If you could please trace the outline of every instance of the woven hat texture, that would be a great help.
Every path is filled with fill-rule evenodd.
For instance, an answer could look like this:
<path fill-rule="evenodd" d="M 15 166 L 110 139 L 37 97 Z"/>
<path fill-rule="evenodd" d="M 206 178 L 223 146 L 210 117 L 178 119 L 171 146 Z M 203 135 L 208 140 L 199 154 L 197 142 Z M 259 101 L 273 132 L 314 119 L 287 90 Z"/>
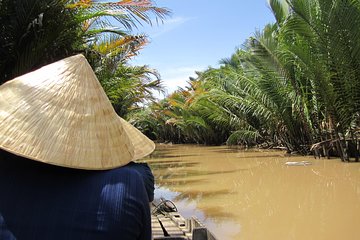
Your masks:
<path fill-rule="evenodd" d="M 117 115 L 104 91 L 86 59 L 83 55 L 76 55 L 45 66 L 37 70 L 21 76 L 7 82 L 0 86 L 0 148 L 20 156 L 50 164 L 79 169 L 109 169 L 125 165 L 131 161 L 145 156 L 151 153 L 155 147 L 154 143 L 129 123 Z"/>

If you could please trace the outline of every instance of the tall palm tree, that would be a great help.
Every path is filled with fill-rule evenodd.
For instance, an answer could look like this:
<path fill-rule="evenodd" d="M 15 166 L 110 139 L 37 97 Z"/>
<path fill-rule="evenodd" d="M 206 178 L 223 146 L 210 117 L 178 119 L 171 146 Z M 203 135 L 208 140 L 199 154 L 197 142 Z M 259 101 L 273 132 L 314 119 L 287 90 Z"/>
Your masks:
<path fill-rule="evenodd" d="M 202 120 L 208 128 L 219 134 L 223 128 L 229 137 L 226 143 L 247 145 L 264 143 L 268 146 L 275 145 L 285 146 L 290 151 L 296 151 L 306 154 L 312 149 L 323 148 L 325 155 L 330 148 L 346 162 L 352 156 L 359 161 L 360 149 L 359 139 L 360 119 L 360 80 L 360 57 L 360 2 L 356 0 L 270 0 L 269 4 L 275 16 L 276 22 L 267 26 L 248 40 L 231 58 L 222 61 L 219 69 L 207 69 L 191 82 L 189 88 L 171 95 L 160 104 L 160 113 L 152 123 L 156 122 L 162 126 L 171 125 L 180 135 L 182 140 L 191 141 L 202 139 L 200 135 L 206 136 L 207 132 L 200 132 L 188 119 L 194 116 Z M 169 133 L 170 138 L 180 139 Z"/>
<path fill-rule="evenodd" d="M 0 83 L 27 72 L 46 64 L 67 56 L 80 52 L 97 52 L 90 48 L 95 43 L 99 43 L 99 39 L 107 39 L 110 44 L 120 40 L 128 45 L 130 39 L 134 42 L 139 42 L 139 38 L 127 38 L 131 29 L 141 23 L 150 24 L 154 21 L 158 21 L 164 18 L 169 13 L 168 9 L 155 7 L 152 2 L 144 0 L 138 1 L 123 0 L 123 1 L 100 2 L 88 0 L 20 0 L 14 1 L 4 0 L 0 2 L 0 28 L 2 32 L 0 36 L 0 51 L 1 55 L 0 64 Z M 117 55 L 113 54 L 111 56 L 116 59 Z M 117 23 L 121 27 L 114 27 Z M 155 20 L 151 18 L 155 15 Z"/>
<path fill-rule="evenodd" d="M 0 38 L 0 84 L 14 77 L 25 73 L 47 63 L 52 62 L 69 55 L 82 48 L 82 42 L 81 29 L 74 12 L 65 8 L 64 1 L 58 0 L 2 0 L 0 3 L 0 27 L 1 31 Z"/>
<path fill-rule="evenodd" d="M 311 109 L 321 110 L 317 114 L 320 123 L 316 125 L 321 130 L 317 132 L 327 132 L 326 138 L 336 142 L 336 145 L 339 156 L 344 160 L 349 160 L 349 153 L 348 155 L 349 145 L 355 145 L 356 140 L 347 141 L 346 138 L 355 135 L 353 124 L 358 121 L 359 106 L 360 102 L 359 93 L 356 89 L 360 88 L 359 73 L 360 60 L 359 55 L 360 42 L 359 38 L 360 20 L 360 5 L 358 1 L 348 0 L 338 0 L 334 1 L 326 0 L 288 0 L 287 2 L 292 14 L 282 25 L 285 34 L 287 35 L 291 32 L 304 42 L 306 42 L 308 57 L 299 58 L 304 64 L 302 66 L 303 79 L 307 79 L 309 88 L 312 92 L 310 99 L 314 100 L 318 104 Z M 322 140 L 324 136 L 318 137 L 317 139 Z M 290 40 L 287 45 L 290 46 Z"/>

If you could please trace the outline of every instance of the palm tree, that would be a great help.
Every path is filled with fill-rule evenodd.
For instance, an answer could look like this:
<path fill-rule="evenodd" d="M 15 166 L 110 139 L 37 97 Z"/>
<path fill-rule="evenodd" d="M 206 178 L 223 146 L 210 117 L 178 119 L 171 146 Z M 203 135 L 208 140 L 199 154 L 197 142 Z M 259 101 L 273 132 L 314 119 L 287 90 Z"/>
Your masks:
<path fill-rule="evenodd" d="M 129 66 L 124 64 L 117 67 L 114 73 L 109 74 L 108 68 L 100 69 L 97 73 L 104 89 L 118 114 L 124 118 L 132 111 L 138 110 L 150 102 L 156 101 L 152 91 L 163 91 L 159 75 L 157 71 L 146 66 Z"/>
<path fill-rule="evenodd" d="M 220 128 L 232 133 L 227 140 L 229 144 L 233 143 L 250 144 L 267 143 L 267 145 L 279 144 L 286 147 L 289 151 L 308 153 L 311 147 L 332 147 L 343 160 L 348 160 L 350 155 L 359 160 L 359 111 L 360 42 L 359 34 L 360 24 L 360 2 L 355 0 L 269 0 L 277 22 L 267 26 L 248 40 L 230 59 L 223 60 L 220 68 L 207 70 L 201 73 L 195 81 L 198 86 L 190 85 L 191 89 L 203 90 L 200 94 L 192 95 L 188 92 L 184 95 L 169 96 L 168 100 L 167 115 L 173 125 L 179 127 L 181 133 L 186 136 L 185 120 L 187 116 L 199 116 L 214 130 L 219 131 Z M 197 135 L 195 130 L 193 135 Z"/>
<path fill-rule="evenodd" d="M 287 1 L 291 14 L 282 24 L 282 28 L 284 35 L 295 35 L 301 42 L 303 51 L 309 55 L 301 54 L 297 54 L 298 59 L 294 64 L 301 64 L 302 68 L 298 73 L 302 74 L 302 78 L 308 82 L 307 88 L 310 93 L 306 98 L 316 103 L 310 110 L 317 110 L 316 115 L 318 122 L 315 126 L 318 128 L 318 133 L 326 133 L 326 136 L 320 135 L 316 136 L 316 140 L 329 139 L 336 144 L 337 151 L 340 157 L 344 160 L 348 160 L 349 145 L 356 145 L 354 126 L 358 120 L 360 99 L 358 90 L 360 86 L 359 75 L 360 58 L 359 51 L 360 43 L 359 39 L 360 17 L 360 6 L 358 1 L 348 0 L 339 0 L 335 1 L 323 0 L 315 0 L 311 1 L 307 0 L 291 0 Z M 287 46 L 295 45 L 288 38 Z M 290 48 L 292 53 L 298 53 L 301 51 L 294 51 L 294 48 Z M 350 137 L 349 142 L 345 139 Z"/>
<path fill-rule="evenodd" d="M 67 8 L 74 9 L 81 22 L 84 33 L 84 37 L 91 53 L 92 57 L 97 56 L 101 59 L 112 60 L 114 68 L 136 54 L 147 42 L 146 36 L 142 35 L 131 36 L 131 31 L 144 23 L 152 25 L 153 21 L 157 22 L 161 21 L 171 13 L 167 8 L 160 8 L 155 6 L 152 1 L 146 0 L 135 1 L 131 0 L 113 1 L 101 2 L 93 0 L 85 1 L 74 1 L 74 3 L 67 5 Z"/>
<path fill-rule="evenodd" d="M 249 146 L 265 141 L 266 136 L 262 134 L 261 130 L 263 127 L 259 121 L 259 118 L 255 117 L 251 109 L 250 102 L 246 99 L 246 95 L 241 86 L 243 77 L 245 77 L 241 66 L 238 61 L 243 52 L 239 51 L 230 58 L 232 59 L 223 59 L 222 62 L 224 65 L 218 69 L 210 69 L 202 74 L 200 79 L 205 82 L 205 86 L 209 89 L 208 94 L 205 95 L 198 100 L 206 110 L 209 119 L 219 126 L 220 129 L 225 129 L 232 134 L 228 134 L 227 144 L 231 145 L 238 144 Z M 257 103 L 256 106 L 261 107 Z"/>
<path fill-rule="evenodd" d="M 14 77 L 25 73 L 41 66 L 72 54 L 77 50 L 82 50 L 82 42 L 81 29 L 74 12 L 65 8 L 63 0 L 20 0 L 16 1 L 8 0 L 2 0 L 0 3 L 0 27 L 1 31 L 0 38 L 0 84 Z"/>
<path fill-rule="evenodd" d="M 79 52 L 99 53 L 92 46 L 99 43 L 101 38 L 111 44 L 118 42 L 114 45 L 123 50 L 125 45 L 130 46 L 129 41 L 134 43 L 131 47 L 127 47 L 126 51 L 132 50 L 132 54 L 136 53 L 136 42 L 145 42 L 138 39 L 142 38 L 127 38 L 131 29 L 141 23 L 150 24 L 154 21 L 151 17 L 155 15 L 155 21 L 159 21 L 169 14 L 168 9 L 155 7 L 152 2 L 144 0 L 136 1 L 125 0 L 121 1 L 100 3 L 100 2 L 88 0 L 84 1 L 66 0 L 20 0 L 16 1 L 4 0 L 0 2 L 0 28 L 2 32 L 0 39 L 0 51 L 1 55 L 0 64 L 0 83 L 49 63 Z M 110 56 L 116 60 L 120 57 L 114 52 Z M 93 60 L 95 54 L 89 54 Z M 117 23 L 121 27 L 114 28 Z M 119 53 L 126 56 L 130 54 Z"/>
<path fill-rule="evenodd" d="M 78 14 L 82 20 L 84 30 L 87 42 L 87 47 L 86 55 L 94 69 L 107 94 L 112 102 L 115 109 L 120 116 L 124 117 L 132 111 L 136 110 L 148 101 L 154 101 L 153 91 L 162 91 L 160 77 L 156 70 L 151 69 L 146 66 L 132 67 L 127 64 L 128 59 L 134 57 L 147 43 L 147 37 L 143 35 L 131 35 L 131 30 L 139 24 L 145 23 L 151 25 L 153 20 L 157 22 L 167 16 L 170 12 L 165 8 L 158 8 L 150 1 L 145 0 L 137 1 L 126 0 L 115 2 L 100 2 L 90 0 L 88 1 L 78 1 L 67 6 L 76 9 Z M 114 28 L 114 22 L 120 23 L 120 27 Z M 151 18 L 155 15 L 155 19 Z"/>

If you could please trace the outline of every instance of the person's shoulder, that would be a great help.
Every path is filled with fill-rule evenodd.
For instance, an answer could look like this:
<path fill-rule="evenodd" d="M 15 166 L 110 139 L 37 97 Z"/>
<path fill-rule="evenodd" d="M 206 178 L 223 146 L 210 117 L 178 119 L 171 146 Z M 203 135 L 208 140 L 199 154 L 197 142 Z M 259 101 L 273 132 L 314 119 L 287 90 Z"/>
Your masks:
<path fill-rule="evenodd" d="M 106 171 L 107 173 L 107 175 L 116 176 L 141 176 L 136 168 L 133 167 L 129 165 L 124 165 L 126 166 L 123 166 L 112 169 Z"/>
<path fill-rule="evenodd" d="M 131 165 L 127 165 L 119 167 L 113 169 L 107 170 L 103 173 L 105 173 L 102 179 L 109 179 L 106 181 L 117 182 L 130 181 L 130 178 L 133 185 L 134 184 L 143 184 L 143 173 L 137 168 Z"/>
<path fill-rule="evenodd" d="M 127 165 L 130 167 L 136 170 L 141 176 L 145 186 L 149 200 L 149 202 L 153 201 L 154 197 L 154 191 L 155 185 L 154 187 L 155 181 L 154 176 L 148 164 L 146 163 L 139 163 L 131 162 Z"/>
<path fill-rule="evenodd" d="M 137 171 L 141 174 L 152 174 L 152 172 L 148 164 L 146 163 L 138 162 L 140 163 L 136 162 L 137 163 L 133 162 L 130 162 L 130 163 L 125 166 L 132 169 L 133 169 Z"/>

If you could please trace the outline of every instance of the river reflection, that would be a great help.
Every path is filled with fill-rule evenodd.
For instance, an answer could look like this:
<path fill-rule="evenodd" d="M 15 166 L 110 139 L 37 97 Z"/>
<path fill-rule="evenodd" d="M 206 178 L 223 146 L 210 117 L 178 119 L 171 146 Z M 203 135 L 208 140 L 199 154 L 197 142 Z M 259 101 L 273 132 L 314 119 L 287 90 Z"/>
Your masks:
<path fill-rule="evenodd" d="M 145 159 L 151 167 L 155 175 L 157 187 L 155 197 L 161 196 L 174 201 L 180 211 L 185 217 L 196 216 L 220 239 L 228 240 L 237 239 L 251 240 L 314 239 L 318 240 L 359 239 L 357 228 L 360 223 L 360 164 L 354 163 L 343 163 L 339 160 L 316 159 L 312 157 L 286 156 L 281 151 L 240 150 L 224 147 L 208 147 L 188 145 L 158 145 L 156 150 L 149 158 Z M 313 164 L 306 166 L 288 166 L 284 163 L 288 161 L 309 161 Z"/>

